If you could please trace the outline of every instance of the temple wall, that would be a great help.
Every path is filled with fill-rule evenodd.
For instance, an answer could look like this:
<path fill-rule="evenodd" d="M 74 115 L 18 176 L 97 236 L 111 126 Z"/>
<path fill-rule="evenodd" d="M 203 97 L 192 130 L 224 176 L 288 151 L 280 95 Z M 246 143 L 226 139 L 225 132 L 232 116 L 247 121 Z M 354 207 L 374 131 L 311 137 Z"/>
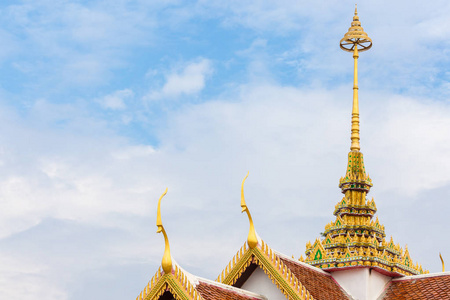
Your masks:
<path fill-rule="evenodd" d="M 369 268 L 359 268 L 353 269 L 333 272 L 331 274 L 334 279 L 339 283 L 342 288 L 356 300 L 376 300 L 383 291 L 385 286 L 392 278 L 381 274 L 374 270 Z"/>

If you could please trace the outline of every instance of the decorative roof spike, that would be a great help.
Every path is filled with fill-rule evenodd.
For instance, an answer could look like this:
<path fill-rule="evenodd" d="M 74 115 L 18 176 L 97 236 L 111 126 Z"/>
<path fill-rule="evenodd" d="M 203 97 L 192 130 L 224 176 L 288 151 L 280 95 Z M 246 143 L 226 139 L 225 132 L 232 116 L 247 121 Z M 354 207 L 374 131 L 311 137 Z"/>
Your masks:
<path fill-rule="evenodd" d="M 440 259 L 442 263 L 442 272 L 445 272 L 445 266 L 444 261 L 442 257 L 441 253 L 439 253 Z"/>
<path fill-rule="evenodd" d="M 249 221 L 250 227 L 247 241 L 250 248 L 252 249 L 256 247 L 258 243 L 258 241 L 256 233 L 251 215 L 245 201 L 244 192 L 244 184 L 249 174 L 249 171 L 243 180 L 241 188 L 241 204 L 242 212 L 246 211 Z"/>
<path fill-rule="evenodd" d="M 161 202 L 162 198 L 167 194 L 168 189 L 167 187 L 164 193 L 163 193 L 159 199 L 158 203 L 157 214 L 157 220 L 156 224 L 158 228 L 157 233 L 163 232 L 165 243 L 165 248 L 161 266 L 166 274 L 170 274 L 172 271 L 172 259 L 170 253 L 170 248 L 169 241 L 161 220 Z"/>

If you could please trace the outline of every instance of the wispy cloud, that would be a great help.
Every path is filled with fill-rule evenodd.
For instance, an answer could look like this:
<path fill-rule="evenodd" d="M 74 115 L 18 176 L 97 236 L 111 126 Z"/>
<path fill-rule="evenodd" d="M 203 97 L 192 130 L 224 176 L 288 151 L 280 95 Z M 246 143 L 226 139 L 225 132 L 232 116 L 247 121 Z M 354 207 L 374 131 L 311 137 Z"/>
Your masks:
<path fill-rule="evenodd" d="M 132 90 L 128 89 L 122 89 L 124 90 L 119 90 L 112 93 L 96 100 L 103 108 L 114 110 L 122 110 L 126 108 L 127 106 L 125 102 L 130 98 L 134 96 L 134 92 Z"/>
<path fill-rule="evenodd" d="M 149 94 L 144 97 L 145 100 L 159 100 L 164 99 L 164 100 L 176 98 L 183 95 L 193 95 L 197 94 L 203 90 L 206 84 L 206 80 L 213 72 L 211 61 L 205 58 L 202 58 L 183 65 L 181 68 L 177 68 L 173 71 L 166 74 L 164 85 L 159 89 L 150 91 Z"/>

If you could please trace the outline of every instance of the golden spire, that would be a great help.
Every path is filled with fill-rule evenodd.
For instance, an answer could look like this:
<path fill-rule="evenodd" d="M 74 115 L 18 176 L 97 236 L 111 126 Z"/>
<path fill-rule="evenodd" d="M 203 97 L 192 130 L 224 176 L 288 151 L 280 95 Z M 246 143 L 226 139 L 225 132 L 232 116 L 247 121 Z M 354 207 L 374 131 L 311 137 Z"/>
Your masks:
<path fill-rule="evenodd" d="M 440 258 L 442 263 L 442 272 L 445 272 L 445 266 L 444 261 L 441 255 L 441 253 L 439 253 Z"/>
<path fill-rule="evenodd" d="M 351 151 L 360 151 L 360 146 L 359 139 L 360 141 L 359 128 L 359 112 L 358 89 L 358 75 L 357 60 L 359 57 L 359 52 L 365 51 L 371 48 L 372 44 L 372 41 L 364 31 L 362 27 L 357 13 L 357 8 L 355 4 L 355 13 L 351 26 L 348 31 L 340 41 L 340 46 L 344 51 L 353 52 L 354 64 L 354 74 L 353 97 L 352 122 L 351 133 Z"/>
<path fill-rule="evenodd" d="M 160 209 L 162 199 L 166 194 L 168 190 L 168 188 L 167 187 L 164 193 L 163 193 L 159 199 L 158 203 L 157 214 L 157 219 L 156 223 L 157 227 L 158 227 L 157 232 L 158 233 L 162 232 L 164 236 L 165 242 L 165 248 L 163 257 L 162 261 L 162 265 L 161 263 L 163 269 L 166 274 L 170 274 L 172 271 L 172 259 L 170 253 L 170 248 L 169 241 L 161 220 L 161 207 Z"/>
<path fill-rule="evenodd" d="M 324 239 L 316 241 L 312 246 L 310 242 L 306 243 L 305 262 L 311 265 L 329 271 L 334 271 L 352 268 L 371 267 L 375 266 L 395 276 L 400 275 L 414 275 L 426 272 L 421 267 L 413 265 L 408 249 L 401 250 L 399 245 L 394 245 L 392 237 L 389 243 L 386 242 L 385 227 L 379 222 L 378 217 L 374 220 L 374 216 L 377 210 L 374 200 L 369 200 L 366 196 L 373 184 L 365 169 L 363 155 L 360 149 L 359 138 L 358 77 L 357 61 L 359 57 L 359 51 L 367 51 L 372 45 L 372 41 L 362 29 L 356 9 L 350 29 L 340 41 L 340 47 L 346 51 L 353 52 L 354 64 L 354 74 L 351 149 L 348 155 L 348 163 L 345 175 L 339 181 L 339 186 L 344 196 L 335 207 L 333 214 L 337 218 L 326 225 L 323 233 Z"/>
<path fill-rule="evenodd" d="M 249 171 L 243 180 L 241 188 L 241 202 L 242 212 L 246 211 L 247 213 L 250 225 L 248 237 L 247 241 L 250 248 L 252 249 L 256 247 L 258 242 L 252 218 L 248 208 L 245 202 L 244 191 L 244 184 L 249 174 Z"/>

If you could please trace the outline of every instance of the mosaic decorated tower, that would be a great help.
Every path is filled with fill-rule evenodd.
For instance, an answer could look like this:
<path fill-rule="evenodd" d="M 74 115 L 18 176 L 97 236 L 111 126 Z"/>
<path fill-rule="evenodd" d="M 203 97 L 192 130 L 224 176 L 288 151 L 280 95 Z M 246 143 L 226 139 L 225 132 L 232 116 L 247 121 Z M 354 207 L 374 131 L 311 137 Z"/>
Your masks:
<path fill-rule="evenodd" d="M 306 246 L 306 259 L 300 258 L 300 260 L 327 271 L 334 271 L 367 267 L 374 268 L 381 273 L 391 277 L 427 273 L 417 263 L 413 264 L 407 248 L 402 249 L 398 244 L 394 244 L 392 237 L 387 242 L 384 226 L 379 222 L 378 217 L 374 218 L 377 209 L 373 198 L 368 200 L 367 195 L 373 185 L 364 165 L 363 155 L 360 151 L 358 84 L 358 64 L 359 52 L 369 50 L 372 45 L 372 41 L 364 31 L 355 8 L 355 13 L 351 26 L 340 42 L 341 49 L 353 53 L 354 65 L 353 104 L 351 126 L 351 145 L 348 157 L 348 164 L 345 176 L 340 179 L 339 186 L 344 196 L 340 202 L 335 206 L 334 214 L 337 218 L 325 226 L 324 236 L 323 240 L 317 239 L 312 245 L 309 241 Z"/>

